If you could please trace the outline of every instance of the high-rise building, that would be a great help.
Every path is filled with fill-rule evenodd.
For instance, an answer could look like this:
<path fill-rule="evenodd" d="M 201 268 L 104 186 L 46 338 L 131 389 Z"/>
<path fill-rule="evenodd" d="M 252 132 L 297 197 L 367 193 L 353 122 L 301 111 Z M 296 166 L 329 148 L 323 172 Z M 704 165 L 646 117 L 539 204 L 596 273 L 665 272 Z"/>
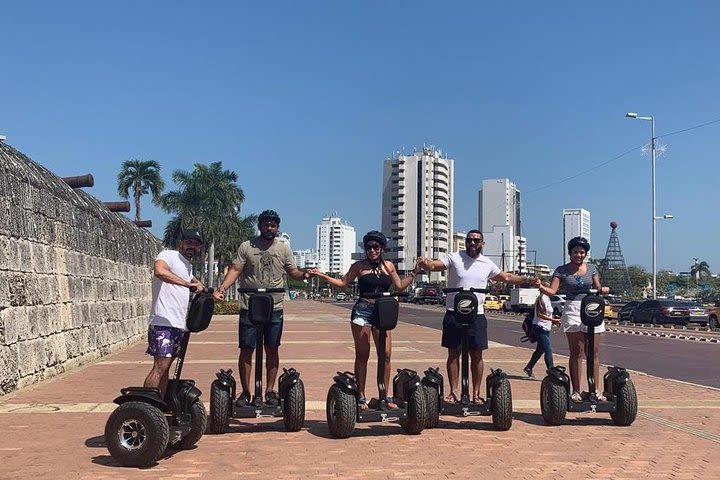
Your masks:
<path fill-rule="evenodd" d="M 526 258 L 526 239 L 521 234 L 520 193 L 515 184 L 508 179 L 484 179 L 478 197 L 478 222 L 479 228 L 483 233 L 485 244 L 483 254 L 491 259 L 503 270 L 523 273 L 527 273 Z"/>
<path fill-rule="evenodd" d="M 580 208 L 578 209 L 563 209 L 563 262 L 569 259 L 567 249 L 567 245 L 570 240 L 575 237 L 585 237 L 592 246 L 591 237 L 591 229 L 590 212 L 584 209 Z M 587 258 L 591 258 L 589 253 Z"/>
<path fill-rule="evenodd" d="M 302 250 L 296 250 L 292 252 L 295 262 L 298 268 L 305 268 L 318 267 L 318 255 L 316 251 L 312 249 L 306 249 Z"/>
<path fill-rule="evenodd" d="M 316 226 L 316 231 L 317 235 L 316 240 L 317 260 L 318 268 L 322 271 L 328 273 L 341 275 L 347 272 L 352 263 L 351 255 L 355 251 L 356 235 L 354 228 L 347 224 L 342 223 L 341 219 L 335 214 L 323 218 L 320 224 Z"/>
<path fill-rule="evenodd" d="M 421 255 L 436 259 L 449 252 L 451 246 L 453 226 L 454 161 L 446 157 L 440 150 L 430 146 L 426 146 L 411 155 L 397 154 L 393 157 L 384 161 L 382 206 L 382 230 L 388 237 L 388 245 L 385 252 L 385 258 L 394 262 L 401 274 L 414 268 L 416 257 Z M 438 281 L 444 278 L 444 272 L 430 272 L 429 281 Z"/>

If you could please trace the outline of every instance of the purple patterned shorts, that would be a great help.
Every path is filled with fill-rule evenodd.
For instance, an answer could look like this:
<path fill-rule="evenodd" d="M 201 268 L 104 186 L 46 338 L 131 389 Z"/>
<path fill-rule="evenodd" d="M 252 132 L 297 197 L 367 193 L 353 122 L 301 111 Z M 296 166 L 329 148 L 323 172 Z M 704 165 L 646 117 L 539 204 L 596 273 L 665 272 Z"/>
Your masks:
<path fill-rule="evenodd" d="M 149 325 L 148 330 L 148 347 L 145 353 L 156 357 L 176 357 L 179 355 L 185 331 L 183 329 L 167 326 Z"/>

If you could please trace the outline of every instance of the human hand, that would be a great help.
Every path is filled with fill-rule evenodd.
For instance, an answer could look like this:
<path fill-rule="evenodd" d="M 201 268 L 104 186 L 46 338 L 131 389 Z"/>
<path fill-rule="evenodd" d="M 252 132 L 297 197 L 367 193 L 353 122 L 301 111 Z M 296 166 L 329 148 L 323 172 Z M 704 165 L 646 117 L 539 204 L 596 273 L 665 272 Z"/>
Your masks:
<path fill-rule="evenodd" d="M 541 289 L 540 288 L 542 285 L 542 283 L 540 279 L 538 278 L 534 278 L 532 279 L 531 280 L 531 285 L 535 288 Z"/>
<path fill-rule="evenodd" d="M 213 292 L 213 296 L 214 300 L 220 301 L 224 300 L 225 294 L 225 288 L 221 285 Z"/>
<path fill-rule="evenodd" d="M 601 294 L 609 294 L 610 288 L 606 286 L 602 287 L 601 288 L 600 290 Z"/>
<path fill-rule="evenodd" d="M 205 289 L 204 285 L 199 281 L 197 281 L 193 280 L 188 287 L 190 291 L 197 294 L 202 293 Z"/>

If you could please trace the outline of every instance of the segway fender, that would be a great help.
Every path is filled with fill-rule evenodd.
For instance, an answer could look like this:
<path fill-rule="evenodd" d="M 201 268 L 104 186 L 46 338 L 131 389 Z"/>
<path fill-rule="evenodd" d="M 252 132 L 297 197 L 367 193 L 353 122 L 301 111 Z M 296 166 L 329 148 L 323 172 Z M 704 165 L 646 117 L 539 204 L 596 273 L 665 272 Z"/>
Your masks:
<path fill-rule="evenodd" d="M 619 388 L 630 380 L 630 375 L 625 368 L 617 367 L 612 367 L 608 367 L 608 371 L 604 374 L 604 390 L 615 395 Z"/>
<path fill-rule="evenodd" d="M 284 398 L 287 391 L 289 391 L 292 386 L 300 380 L 300 374 L 293 368 L 288 369 L 283 369 L 284 371 L 282 375 L 280 376 L 279 381 L 280 394 L 281 398 Z"/>
<path fill-rule="evenodd" d="M 569 385 L 570 381 L 569 377 L 565 372 L 565 368 L 561 366 L 557 366 L 547 371 L 548 375 L 549 376 L 558 382 L 565 385 Z"/>
<path fill-rule="evenodd" d="M 436 389 L 440 397 L 443 398 L 444 394 L 444 379 L 438 368 L 433 368 L 431 367 L 424 372 L 424 376 L 421 381 L 424 386 Z"/>
<path fill-rule="evenodd" d="M 169 406 L 161 399 L 158 388 L 135 387 L 121 388 L 121 396 L 115 398 L 113 402 L 116 404 L 121 405 L 128 402 L 137 401 L 147 403 L 159 409 L 160 411 L 165 412 L 169 411 Z"/>
<path fill-rule="evenodd" d="M 500 369 L 491 370 L 491 373 L 487 376 L 486 381 L 486 390 L 487 398 L 492 398 L 492 391 L 500 385 L 503 381 L 507 381 L 507 375 Z"/>
<path fill-rule="evenodd" d="M 183 411 L 190 411 L 191 406 L 198 400 L 202 393 L 200 389 L 196 387 L 194 381 L 190 380 L 180 380 L 177 392 L 177 396 L 181 404 L 185 410 Z"/>
<path fill-rule="evenodd" d="M 339 372 L 334 378 L 334 382 L 347 391 L 357 396 L 359 393 L 359 388 L 356 380 L 351 372 Z"/>
<path fill-rule="evenodd" d="M 417 372 L 409 369 L 398 369 L 396 375 L 393 380 L 393 396 L 403 400 L 408 400 L 411 392 L 421 384 L 421 380 Z"/>

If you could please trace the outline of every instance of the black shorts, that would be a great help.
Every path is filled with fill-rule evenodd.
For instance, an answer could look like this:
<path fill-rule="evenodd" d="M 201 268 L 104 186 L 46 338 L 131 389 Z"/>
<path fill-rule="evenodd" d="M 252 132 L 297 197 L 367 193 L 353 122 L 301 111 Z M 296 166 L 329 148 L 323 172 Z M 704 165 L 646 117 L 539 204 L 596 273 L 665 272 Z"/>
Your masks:
<path fill-rule="evenodd" d="M 455 317 L 454 311 L 447 310 L 445 314 L 443 321 L 442 341 L 441 345 L 446 348 L 461 348 L 463 327 L 459 324 Z M 477 314 L 475 322 L 468 326 L 468 346 L 470 350 L 488 350 L 487 320 L 484 314 Z"/>
<path fill-rule="evenodd" d="M 249 320 L 248 310 L 241 309 L 239 316 L 239 347 L 245 349 L 255 349 L 257 337 L 256 328 Z M 269 324 L 265 324 L 264 329 L 264 345 L 269 346 L 280 346 L 283 327 L 283 309 L 273 310 L 272 318 Z"/>

